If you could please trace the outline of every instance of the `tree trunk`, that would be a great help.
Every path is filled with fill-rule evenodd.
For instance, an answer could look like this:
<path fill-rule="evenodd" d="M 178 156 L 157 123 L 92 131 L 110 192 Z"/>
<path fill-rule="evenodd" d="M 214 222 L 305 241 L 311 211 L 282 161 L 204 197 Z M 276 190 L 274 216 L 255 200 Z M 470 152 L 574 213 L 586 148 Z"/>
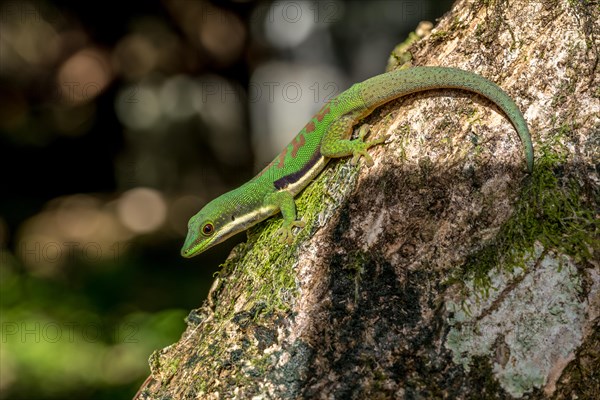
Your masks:
<path fill-rule="evenodd" d="M 139 399 L 187 398 L 368 399 L 399 398 L 600 398 L 600 276 L 599 249 L 600 170 L 599 7 L 597 1 L 459 1 L 430 33 L 411 44 L 398 59 L 412 58 L 411 64 L 453 66 L 478 73 L 497 83 L 514 98 L 526 117 L 534 140 L 536 163 L 533 175 L 527 175 L 521 142 L 508 120 L 488 101 L 473 94 L 454 90 L 439 90 L 407 96 L 382 106 L 363 122 L 370 124 L 372 137 L 390 133 L 389 143 L 371 150 L 376 165 L 354 167 L 346 160 L 334 161 L 298 198 L 298 212 L 307 225 L 290 246 L 279 244 L 275 232 L 282 222 L 279 216 L 250 229 L 248 242 L 237 247 L 225 263 L 204 305 L 188 315 L 188 327 L 179 342 L 151 356 L 151 375 L 138 394 Z"/>

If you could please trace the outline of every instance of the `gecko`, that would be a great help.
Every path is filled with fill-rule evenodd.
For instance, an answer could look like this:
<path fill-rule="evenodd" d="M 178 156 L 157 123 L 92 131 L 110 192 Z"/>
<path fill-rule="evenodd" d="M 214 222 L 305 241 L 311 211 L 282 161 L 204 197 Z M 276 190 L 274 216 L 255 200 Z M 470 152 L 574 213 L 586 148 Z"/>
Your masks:
<path fill-rule="evenodd" d="M 493 82 L 477 74 L 456 68 L 423 66 L 397 70 L 381 74 L 355 84 L 325 104 L 281 152 L 278 156 L 253 178 L 241 186 L 224 194 L 209 202 L 189 220 L 187 236 L 180 253 L 185 259 L 197 255 L 281 211 L 283 224 L 278 230 L 281 242 L 292 243 L 294 227 L 303 228 L 305 224 L 297 215 L 294 198 L 320 173 L 331 159 L 352 156 L 351 162 L 356 163 L 362 157 L 369 168 L 374 162 L 366 150 L 387 141 L 388 135 L 367 141 L 368 125 L 361 126 L 358 130 L 358 138 L 352 139 L 353 127 L 378 107 L 397 98 L 413 93 L 435 89 L 457 89 L 476 93 L 490 100 L 497 105 L 508 118 L 516 130 L 523 145 L 528 173 L 533 171 L 534 154 L 530 133 L 523 115 L 511 97 Z"/>

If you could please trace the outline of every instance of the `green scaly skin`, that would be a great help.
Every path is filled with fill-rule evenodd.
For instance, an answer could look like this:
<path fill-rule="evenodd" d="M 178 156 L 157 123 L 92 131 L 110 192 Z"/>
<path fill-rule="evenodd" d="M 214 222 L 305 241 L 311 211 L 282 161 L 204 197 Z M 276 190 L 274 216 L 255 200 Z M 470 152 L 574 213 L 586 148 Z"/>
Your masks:
<path fill-rule="evenodd" d="M 371 166 L 373 162 L 367 151 L 371 147 L 384 142 L 388 137 L 365 141 L 366 126 L 360 128 L 358 139 L 350 140 L 354 125 L 380 105 L 407 94 L 433 89 L 450 88 L 475 92 L 491 100 L 504 112 L 516 129 L 524 146 L 528 172 L 533 170 L 533 148 L 527 124 L 514 101 L 494 83 L 476 74 L 458 69 L 441 67 L 417 67 L 385 73 L 356 84 L 326 104 L 308 123 L 291 142 L 270 164 L 251 180 L 240 187 L 222 195 L 209 203 L 190 219 L 188 226 L 188 234 L 181 252 L 182 257 L 190 258 L 281 211 L 284 223 L 280 229 L 281 239 L 289 243 L 293 238 L 292 227 L 304 227 L 304 222 L 296 219 L 296 209 L 294 197 L 320 173 L 331 158 L 352 156 L 355 163 L 361 157 L 365 158 L 367 165 Z"/>

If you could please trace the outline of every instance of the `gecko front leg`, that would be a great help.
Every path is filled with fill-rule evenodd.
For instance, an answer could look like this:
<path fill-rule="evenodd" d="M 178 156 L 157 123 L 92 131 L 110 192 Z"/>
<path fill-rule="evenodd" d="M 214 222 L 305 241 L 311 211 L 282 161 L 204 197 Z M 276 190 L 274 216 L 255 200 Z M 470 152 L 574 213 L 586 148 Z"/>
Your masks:
<path fill-rule="evenodd" d="M 284 189 L 285 190 L 278 191 L 268 195 L 265 201 L 268 204 L 276 205 L 280 209 L 283 219 L 283 223 L 277 232 L 280 236 L 280 242 L 284 242 L 291 245 L 294 236 L 292 232 L 292 227 L 297 227 L 301 228 L 305 226 L 305 222 L 297 219 L 297 212 L 294 198 L 290 192 Z"/>

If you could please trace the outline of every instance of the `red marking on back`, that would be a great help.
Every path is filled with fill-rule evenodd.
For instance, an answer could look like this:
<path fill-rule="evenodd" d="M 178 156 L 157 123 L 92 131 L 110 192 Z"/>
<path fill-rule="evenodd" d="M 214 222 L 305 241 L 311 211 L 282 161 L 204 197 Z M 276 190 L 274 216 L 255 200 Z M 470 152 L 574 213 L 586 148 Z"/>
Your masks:
<path fill-rule="evenodd" d="M 329 106 L 329 103 L 326 103 L 316 115 L 317 120 L 320 122 L 324 119 L 325 116 L 331 112 L 331 110 Z"/>
<path fill-rule="evenodd" d="M 294 159 L 295 158 L 299 149 L 304 145 L 306 141 L 304 135 L 298 135 L 292 142 L 293 149 L 291 155 Z"/>
<path fill-rule="evenodd" d="M 307 133 L 311 133 L 312 132 L 316 129 L 316 125 L 315 125 L 314 121 L 311 120 L 310 122 L 306 124 L 305 129 Z"/>
<path fill-rule="evenodd" d="M 287 147 L 280 153 L 279 158 L 279 162 L 277 165 L 278 168 L 283 168 L 285 164 L 284 163 L 285 157 L 287 153 Z"/>

